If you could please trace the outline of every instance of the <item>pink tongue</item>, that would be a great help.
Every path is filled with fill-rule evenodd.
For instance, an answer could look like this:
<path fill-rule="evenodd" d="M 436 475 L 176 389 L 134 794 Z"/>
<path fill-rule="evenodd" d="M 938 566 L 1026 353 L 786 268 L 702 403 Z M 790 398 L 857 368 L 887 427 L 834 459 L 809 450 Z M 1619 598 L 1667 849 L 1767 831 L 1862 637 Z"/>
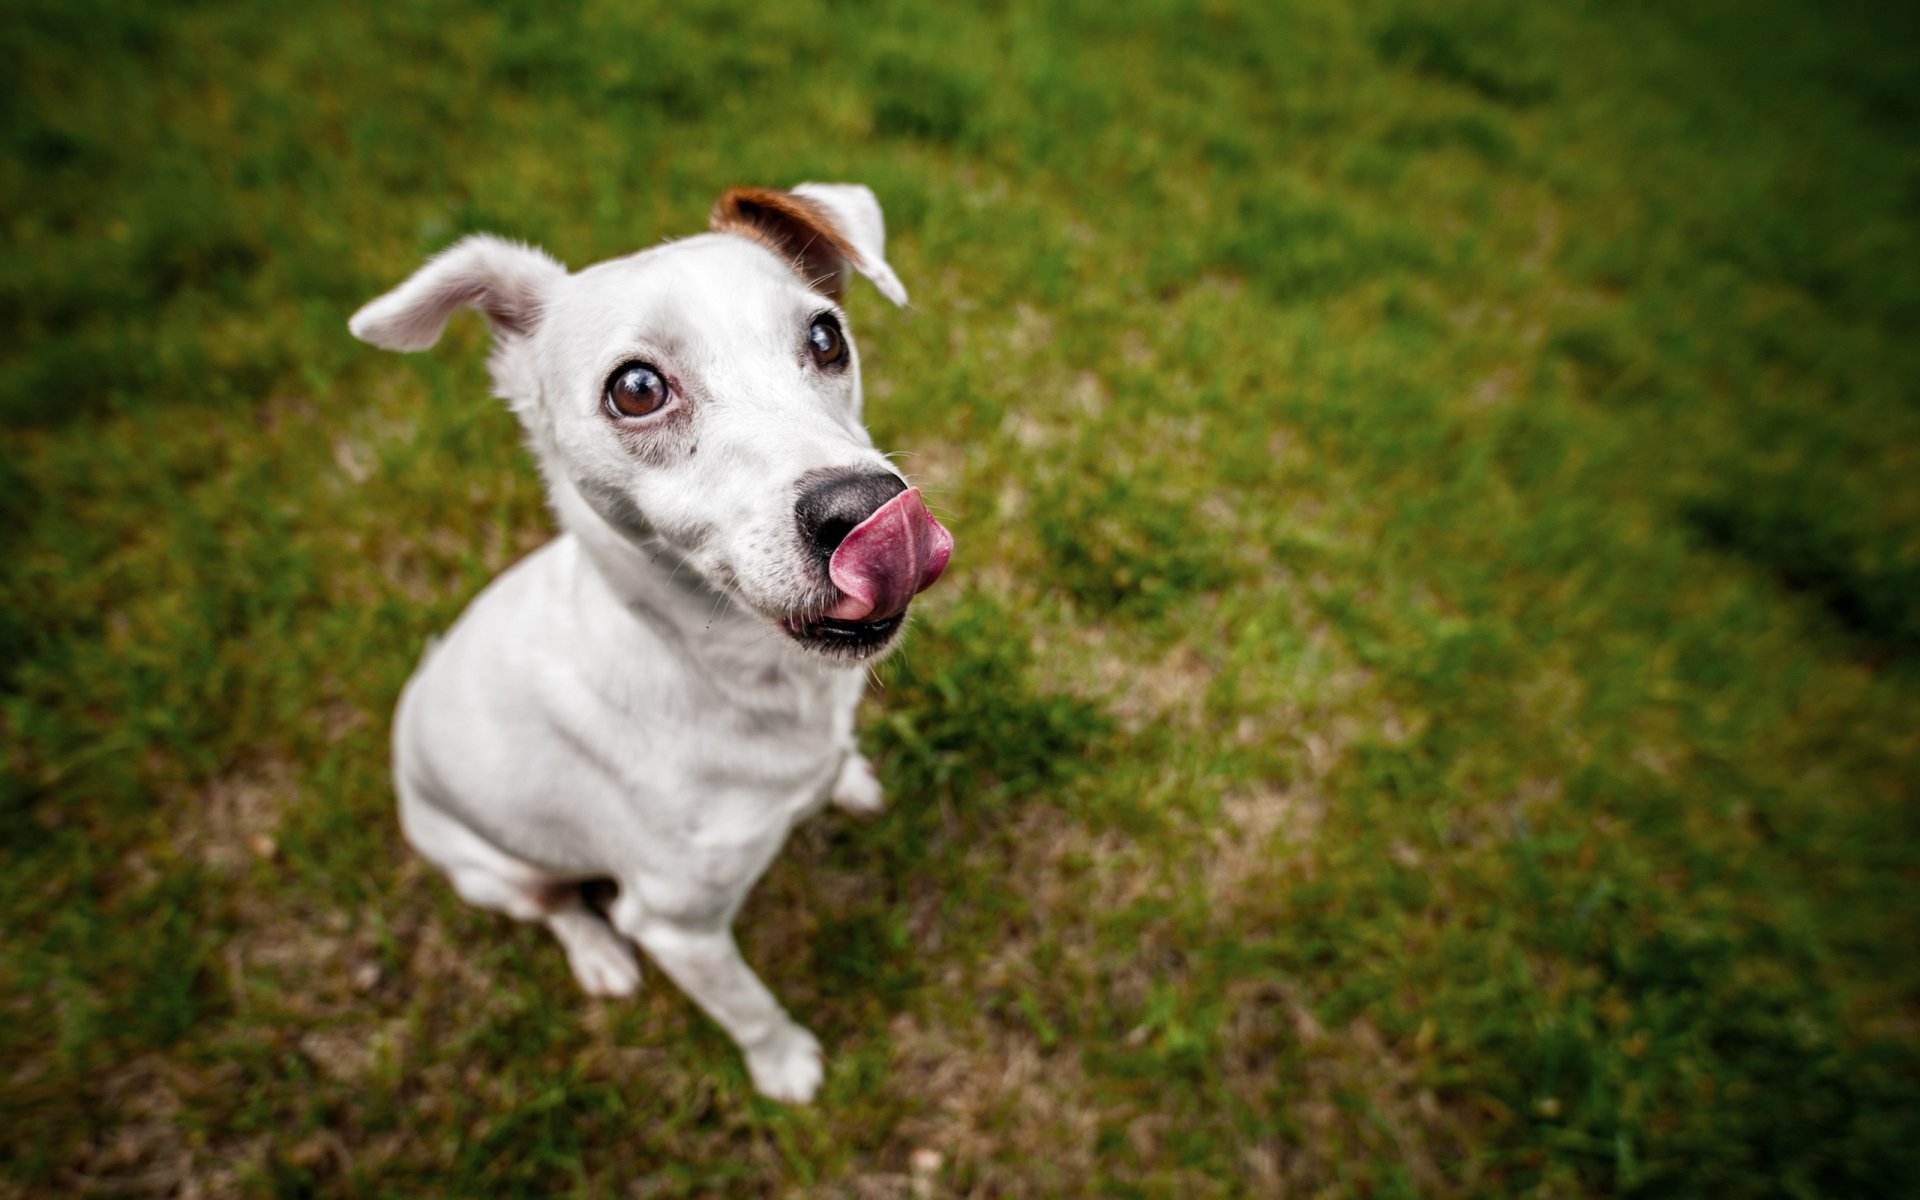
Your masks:
<path fill-rule="evenodd" d="M 838 620 L 877 621 L 903 613 L 914 595 L 932 585 L 944 571 L 953 550 L 953 536 L 927 512 L 918 488 L 910 488 L 894 497 L 846 535 L 828 562 L 831 582 L 844 594 L 824 615 Z"/>

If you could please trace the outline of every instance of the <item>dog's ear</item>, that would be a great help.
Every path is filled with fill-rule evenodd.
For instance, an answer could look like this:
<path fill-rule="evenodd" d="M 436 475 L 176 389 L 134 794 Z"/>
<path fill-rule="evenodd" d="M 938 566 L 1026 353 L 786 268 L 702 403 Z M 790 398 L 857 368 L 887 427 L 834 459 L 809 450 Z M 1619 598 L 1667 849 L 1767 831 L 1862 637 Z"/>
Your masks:
<path fill-rule="evenodd" d="M 790 190 L 733 187 L 720 196 L 709 219 L 712 230 L 752 237 L 788 260 L 805 281 L 839 300 L 844 295 L 849 267 L 867 277 L 882 294 L 899 306 L 908 303 L 908 293 L 885 258 L 885 228 L 880 206 L 871 190 L 862 185 L 805 183 Z"/>
<path fill-rule="evenodd" d="M 349 321 L 349 330 L 361 340 L 386 349 L 401 351 L 424 350 L 437 342 L 452 311 L 465 305 L 484 313 L 497 336 L 523 336 L 534 329 L 552 287 L 567 274 L 565 267 L 538 249 L 483 233 L 466 237 L 426 263 L 398 287 L 363 306 Z"/>

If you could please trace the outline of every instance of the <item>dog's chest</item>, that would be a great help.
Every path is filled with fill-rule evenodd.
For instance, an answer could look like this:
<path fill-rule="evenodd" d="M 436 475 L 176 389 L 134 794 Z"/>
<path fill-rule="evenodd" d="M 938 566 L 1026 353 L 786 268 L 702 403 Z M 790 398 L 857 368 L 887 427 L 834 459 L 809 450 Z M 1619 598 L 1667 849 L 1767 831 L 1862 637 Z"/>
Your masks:
<path fill-rule="evenodd" d="M 772 667 L 753 680 L 732 680 L 699 720 L 690 721 L 680 734 L 683 765 L 697 792 L 711 796 L 730 795 L 788 799 L 802 808 L 830 785 L 851 738 L 852 704 L 824 681 L 794 676 Z"/>
<path fill-rule="evenodd" d="M 589 769 L 614 796 L 651 811 L 668 811 L 695 823 L 723 814 L 730 824 L 754 817 L 782 823 L 812 804 L 829 787 L 851 743 L 853 710 L 858 697 L 840 678 L 789 670 L 776 663 L 722 673 L 657 660 L 601 664 L 591 687 L 554 690 L 541 705 L 564 730 L 560 742 L 591 760 Z"/>

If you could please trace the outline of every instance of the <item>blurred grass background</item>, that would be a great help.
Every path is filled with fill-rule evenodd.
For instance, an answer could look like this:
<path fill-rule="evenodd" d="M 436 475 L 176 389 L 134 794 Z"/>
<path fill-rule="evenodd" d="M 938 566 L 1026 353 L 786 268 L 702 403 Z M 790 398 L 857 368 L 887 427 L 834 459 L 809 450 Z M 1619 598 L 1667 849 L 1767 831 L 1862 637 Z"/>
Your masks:
<path fill-rule="evenodd" d="M 0 820 L 0 1195 L 1835 1195 L 1920 1195 L 1916 751 L 1920 749 L 1920 19 L 1909 5 L 1122 1 L 950 7 L 885 1 L 284 5 L 13 0 L 0 27 L 5 253 L 0 259 L 0 670 L 6 678 Z M 732 1048 L 655 973 L 636 1003 L 586 1003 L 546 935 L 467 909 L 398 842 L 385 763 L 387 713 L 425 638 L 551 528 L 511 419 L 486 393 L 479 322 L 463 318 L 439 350 L 402 360 L 353 343 L 345 315 L 467 230 L 532 239 L 575 266 L 695 230 L 722 186 L 862 180 L 881 195 L 910 312 L 855 289 L 873 422 L 956 529 L 962 553 L 864 714 L 894 807 L 871 825 L 826 816 L 795 838 L 741 921 L 745 952 L 831 1055 L 822 1102 L 790 1111 L 754 1099 Z"/>

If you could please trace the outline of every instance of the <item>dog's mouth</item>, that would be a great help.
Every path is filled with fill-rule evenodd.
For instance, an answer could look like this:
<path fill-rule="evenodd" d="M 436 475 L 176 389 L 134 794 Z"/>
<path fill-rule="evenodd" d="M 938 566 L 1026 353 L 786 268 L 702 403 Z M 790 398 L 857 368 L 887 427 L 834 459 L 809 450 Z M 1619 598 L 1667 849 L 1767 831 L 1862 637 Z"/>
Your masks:
<path fill-rule="evenodd" d="M 904 612 L 876 620 L 848 620 L 822 616 L 809 618 L 789 617 L 782 623 L 786 632 L 802 645 L 827 654 L 863 658 L 885 647 L 904 622 Z"/>
<path fill-rule="evenodd" d="M 829 579 L 839 596 L 820 612 L 786 618 L 785 629 L 802 644 L 830 654 L 863 657 L 884 648 L 900 627 L 911 599 L 940 578 L 954 549 L 952 535 L 927 511 L 917 488 L 906 488 L 832 543 L 827 563 Z"/>

